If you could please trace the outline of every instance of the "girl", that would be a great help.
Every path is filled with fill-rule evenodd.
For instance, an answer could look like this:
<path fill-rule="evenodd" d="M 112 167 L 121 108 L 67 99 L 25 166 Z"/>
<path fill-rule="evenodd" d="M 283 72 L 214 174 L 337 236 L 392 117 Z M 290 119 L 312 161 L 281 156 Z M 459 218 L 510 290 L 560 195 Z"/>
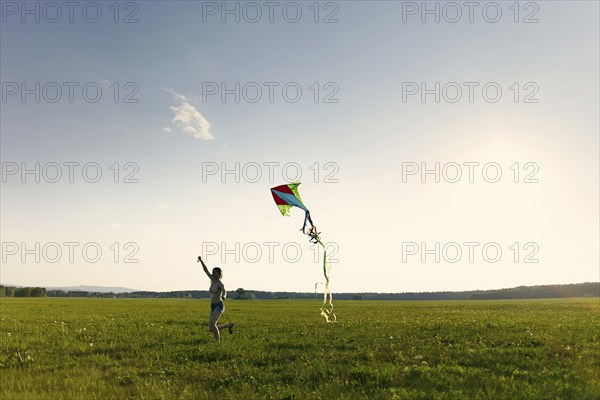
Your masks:
<path fill-rule="evenodd" d="M 211 312 L 209 322 L 209 329 L 214 335 L 216 341 L 220 343 L 220 330 L 226 327 L 228 328 L 230 334 L 232 334 L 234 325 L 233 323 L 225 324 L 217 324 L 218 321 L 221 315 L 224 311 L 224 304 L 223 302 L 226 298 L 226 290 L 221 280 L 223 275 L 221 269 L 217 267 L 213 268 L 211 275 L 207 267 L 199 255 L 198 260 L 202 265 L 204 271 L 211 280 L 211 284 L 209 290 L 211 294 Z"/>

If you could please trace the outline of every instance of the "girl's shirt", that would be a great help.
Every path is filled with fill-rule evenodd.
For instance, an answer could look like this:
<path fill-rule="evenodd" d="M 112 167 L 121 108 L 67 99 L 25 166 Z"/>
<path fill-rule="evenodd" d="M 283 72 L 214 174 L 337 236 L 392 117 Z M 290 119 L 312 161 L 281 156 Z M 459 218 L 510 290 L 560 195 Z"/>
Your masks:
<path fill-rule="evenodd" d="M 211 302 L 214 303 L 218 302 L 222 300 L 222 298 L 226 297 L 226 291 L 223 284 L 218 280 L 212 280 L 209 289 L 210 294 L 211 292 Z"/>

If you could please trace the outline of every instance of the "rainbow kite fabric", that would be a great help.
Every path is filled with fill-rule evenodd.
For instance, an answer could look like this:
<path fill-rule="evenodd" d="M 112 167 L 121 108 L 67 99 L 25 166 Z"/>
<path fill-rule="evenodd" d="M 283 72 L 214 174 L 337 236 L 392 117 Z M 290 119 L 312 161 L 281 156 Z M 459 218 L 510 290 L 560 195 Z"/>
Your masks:
<path fill-rule="evenodd" d="M 310 237 L 310 242 L 321 246 L 324 252 L 323 263 L 323 271 L 325 279 L 325 287 L 323 300 L 323 304 L 321 308 L 321 313 L 325 318 L 327 322 L 336 322 L 336 316 L 333 312 L 332 294 L 329 290 L 329 267 L 326 261 L 326 249 L 319 236 L 320 234 L 317 229 L 312 220 L 309 211 L 302 201 L 298 191 L 298 186 L 302 183 L 298 182 L 296 183 L 286 184 L 271 188 L 271 193 L 275 202 L 283 216 L 289 216 L 291 207 L 297 207 L 305 211 L 305 217 L 303 226 L 301 229 L 302 232 Z"/>

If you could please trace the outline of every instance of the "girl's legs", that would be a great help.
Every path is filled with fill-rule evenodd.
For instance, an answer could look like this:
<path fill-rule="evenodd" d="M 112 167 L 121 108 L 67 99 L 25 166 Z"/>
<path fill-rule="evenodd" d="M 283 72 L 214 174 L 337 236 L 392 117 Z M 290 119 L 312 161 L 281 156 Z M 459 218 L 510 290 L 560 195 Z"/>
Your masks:
<path fill-rule="evenodd" d="M 220 330 L 226 327 L 230 329 L 230 333 L 231 333 L 231 329 L 234 325 L 232 323 L 226 324 L 217 324 L 218 321 L 222 313 L 220 310 L 215 310 L 211 315 L 209 321 L 209 330 L 214 333 L 213 334 L 217 342 L 220 342 Z"/>

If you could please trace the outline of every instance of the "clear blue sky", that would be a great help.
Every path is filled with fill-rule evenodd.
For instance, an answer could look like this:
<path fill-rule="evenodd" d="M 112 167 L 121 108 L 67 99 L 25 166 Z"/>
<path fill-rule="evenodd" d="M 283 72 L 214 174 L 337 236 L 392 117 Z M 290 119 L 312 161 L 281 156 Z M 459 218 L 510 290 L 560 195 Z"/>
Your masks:
<path fill-rule="evenodd" d="M 38 23 L 3 8 L 0 43 L 0 64 L 4 98 L 1 104 L 1 154 L 4 172 L 12 165 L 44 165 L 69 162 L 97 163 L 104 173 L 98 183 L 87 183 L 76 168 L 73 184 L 64 176 L 58 183 L 22 181 L 19 174 L 6 176 L 1 195 L 3 261 L 0 278 L 3 283 L 51 286 L 88 285 L 123 286 L 148 290 L 205 289 L 206 281 L 194 259 L 204 250 L 219 248 L 206 256 L 209 266 L 222 266 L 228 288 L 311 291 L 322 278 L 320 265 L 299 229 L 304 215 L 297 209 L 288 219 L 281 217 L 270 196 L 269 187 L 287 182 L 280 166 L 296 162 L 302 171 L 300 192 L 324 238 L 335 248 L 331 290 L 387 292 L 500 288 L 525 284 L 564 283 L 599 280 L 599 8 L 597 2 L 536 2 L 537 8 L 520 3 L 518 24 L 510 2 L 501 3 L 502 18 L 496 23 L 487 22 L 478 7 L 469 23 L 466 7 L 459 22 L 449 23 L 455 11 L 446 9 L 438 24 L 430 14 L 424 23 L 401 2 L 320 2 L 317 24 L 311 2 L 291 4 L 286 18 L 294 17 L 293 5 L 298 4 L 303 13 L 297 24 L 285 21 L 282 2 L 269 23 L 268 10 L 261 1 L 262 17 L 255 24 L 244 20 L 255 16 L 250 8 L 237 24 L 233 16 L 207 15 L 207 3 L 153 1 L 121 6 L 119 21 L 131 13 L 138 23 L 113 23 L 112 2 L 96 2 L 103 14 L 97 23 L 86 22 L 77 8 L 70 24 L 65 13 L 57 24 L 43 20 L 55 14 L 48 9 Z M 421 181 L 418 174 L 402 180 L 403 164 L 461 164 L 463 176 L 458 183 Z M 64 244 L 62 259 L 52 264 L 48 258 L 7 254 L 8 242 L 28 245 L 71 242 L 81 243 L 70 263 Z M 402 98 L 407 82 L 426 82 L 429 88 L 455 81 L 464 90 L 462 100 L 451 104 L 452 86 L 438 104 L 430 94 L 423 103 L 419 95 Z M 63 95 L 55 104 L 46 100 L 54 95 L 51 86 L 40 102 L 7 93 L 11 84 L 60 83 Z M 449 244 L 439 263 L 403 252 L 411 242 L 428 245 L 459 243 L 463 254 L 459 262 L 451 262 L 456 248 Z M 257 82 L 264 96 L 253 104 L 254 83 L 236 104 L 234 95 L 202 97 L 213 82 L 231 87 Z M 211 166 L 234 168 L 236 162 L 248 175 L 237 183 L 232 175 L 202 177 Z M 123 181 L 128 161 L 138 166 L 137 183 L 113 183 L 114 163 L 118 162 Z M 97 263 L 86 262 L 81 256 L 82 245 L 97 242 L 104 253 Z M 101 86 L 103 97 L 94 104 L 82 98 L 81 87 L 90 82 Z M 496 162 L 503 175 L 497 184 L 482 179 L 481 165 Z M 484 260 L 480 249 L 487 243 L 498 243 L 503 253 L 498 263 Z M 489 81 L 502 88 L 502 96 L 496 104 L 483 99 L 481 88 Z M 286 100 L 281 87 L 290 83 L 303 90 L 296 103 Z M 128 242 L 137 244 L 136 263 L 123 263 Z M 73 103 L 69 102 L 64 82 L 78 82 Z M 480 162 L 472 183 L 468 181 L 466 162 Z M 471 264 L 465 242 L 480 242 Z M 477 82 L 472 103 L 467 100 L 467 82 Z M 279 162 L 271 181 L 264 163 Z M 253 182 L 254 162 L 262 166 L 262 177 Z M 267 82 L 275 82 L 273 102 L 268 101 Z M 530 172 L 539 183 L 522 183 Z M 297 262 L 290 261 L 298 247 L 303 253 Z M 513 182 L 516 161 L 520 172 L 518 184 Z M 122 246 L 115 263 L 113 242 Z M 118 103 L 113 100 L 115 86 L 120 88 Z M 538 263 L 522 262 L 531 253 Z M 122 102 L 129 93 L 138 103 Z M 273 258 L 269 259 L 270 242 L 275 242 Z M 337 103 L 323 102 L 328 93 Z M 338 23 L 322 23 L 328 15 Z M 513 101 L 517 81 L 519 102 Z M 263 253 L 254 263 L 256 247 Z M 289 242 L 287 258 L 281 250 Z M 523 102 L 528 95 L 538 103 Z M 318 103 L 312 98 L 319 87 Z M 522 23 L 528 17 L 538 23 Z"/>

